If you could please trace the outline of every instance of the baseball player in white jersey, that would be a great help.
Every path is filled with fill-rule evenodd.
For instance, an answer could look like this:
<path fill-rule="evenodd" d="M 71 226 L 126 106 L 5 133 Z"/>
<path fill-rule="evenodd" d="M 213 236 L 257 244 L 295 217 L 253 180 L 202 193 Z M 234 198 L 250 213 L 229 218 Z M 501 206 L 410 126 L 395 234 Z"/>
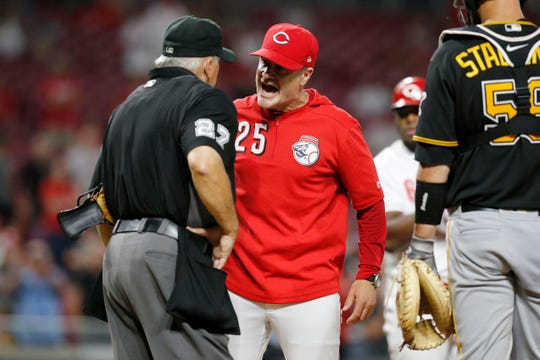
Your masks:
<path fill-rule="evenodd" d="M 398 326 L 398 322 L 396 310 L 397 278 L 399 262 L 403 253 L 407 249 L 412 235 L 415 218 L 415 198 L 416 178 L 418 163 L 414 158 L 414 152 L 415 144 L 412 139 L 415 132 L 418 119 L 418 110 L 424 87 L 424 78 L 411 76 L 403 79 L 395 85 L 393 93 L 392 111 L 400 138 L 381 151 L 374 159 L 385 196 L 385 207 L 387 222 L 387 234 L 386 247 L 383 265 L 384 278 L 383 287 L 385 294 L 383 331 L 387 340 L 389 353 L 391 360 L 443 360 L 455 358 L 457 351 L 454 341 L 450 339 L 440 346 L 434 349 L 426 351 L 411 350 L 404 346 L 400 351 L 403 340 L 401 330 Z M 438 271 L 444 282 L 447 283 L 447 266 L 446 241 L 440 241 L 436 241 L 434 249 L 435 259 Z M 439 235 L 442 240 L 445 235 L 444 225 L 441 225 Z"/>

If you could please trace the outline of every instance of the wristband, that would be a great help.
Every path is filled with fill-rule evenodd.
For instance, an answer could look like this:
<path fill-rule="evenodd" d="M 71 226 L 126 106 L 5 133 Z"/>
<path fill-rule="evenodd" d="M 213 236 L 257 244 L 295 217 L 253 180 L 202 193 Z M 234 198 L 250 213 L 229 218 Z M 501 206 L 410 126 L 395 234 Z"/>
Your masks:
<path fill-rule="evenodd" d="M 438 225 L 441 221 L 442 215 L 444 211 L 445 207 L 446 196 L 448 188 L 448 183 L 430 183 L 417 180 L 415 204 L 415 222 L 418 224 L 425 224 Z"/>

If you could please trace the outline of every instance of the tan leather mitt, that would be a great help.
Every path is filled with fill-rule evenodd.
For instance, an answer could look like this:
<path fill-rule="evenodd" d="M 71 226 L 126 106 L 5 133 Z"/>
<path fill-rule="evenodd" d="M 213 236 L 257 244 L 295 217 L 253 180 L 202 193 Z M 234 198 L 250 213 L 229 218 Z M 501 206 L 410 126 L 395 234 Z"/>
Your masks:
<path fill-rule="evenodd" d="M 103 213 L 103 219 L 104 219 L 106 223 L 113 224 L 115 222 L 107 207 L 106 202 L 104 191 L 103 187 L 100 187 L 98 192 L 96 192 L 90 196 L 91 199 L 96 202 L 101 209 Z"/>
<path fill-rule="evenodd" d="M 454 331 L 449 291 L 440 278 L 424 261 L 411 259 L 403 256 L 400 262 L 400 275 L 396 303 L 397 307 L 398 323 L 402 331 L 404 342 L 399 350 L 406 346 L 414 350 L 428 350 L 441 345 L 452 335 Z"/>

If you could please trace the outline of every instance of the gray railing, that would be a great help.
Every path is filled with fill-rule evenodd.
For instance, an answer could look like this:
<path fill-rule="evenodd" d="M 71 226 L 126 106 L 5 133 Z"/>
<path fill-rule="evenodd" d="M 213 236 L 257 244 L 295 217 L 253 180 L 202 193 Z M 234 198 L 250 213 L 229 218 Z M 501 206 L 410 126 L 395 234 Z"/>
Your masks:
<path fill-rule="evenodd" d="M 109 333 L 106 323 L 92 317 L 78 316 L 64 316 L 60 318 L 47 316 L 0 315 L 0 360 L 107 360 L 113 359 Z M 51 341 L 51 336 L 52 327 L 56 333 L 63 341 Z M 61 324 L 60 328 L 50 326 L 52 324 Z M 58 335 L 59 328 L 62 333 Z M 52 342 L 47 344 L 47 340 Z"/>

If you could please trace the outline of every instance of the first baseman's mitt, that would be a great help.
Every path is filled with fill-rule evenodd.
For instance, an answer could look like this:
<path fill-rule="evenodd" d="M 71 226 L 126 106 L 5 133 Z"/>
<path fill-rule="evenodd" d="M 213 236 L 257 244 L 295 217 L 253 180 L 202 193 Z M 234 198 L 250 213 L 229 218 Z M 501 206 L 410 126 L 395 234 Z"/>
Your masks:
<path fill-rule="evenodd" d="M 429 350 L 442 344 L 454 333 L 449 291 L 442 281 L 423 260 L 410 259 L 403 255 L 400 265 L 400 274 L 398 294 L 396 299 L 398 322 L 403 334 L 404 342 L 401 347 L 406 346 L 414 350 Z"/>

